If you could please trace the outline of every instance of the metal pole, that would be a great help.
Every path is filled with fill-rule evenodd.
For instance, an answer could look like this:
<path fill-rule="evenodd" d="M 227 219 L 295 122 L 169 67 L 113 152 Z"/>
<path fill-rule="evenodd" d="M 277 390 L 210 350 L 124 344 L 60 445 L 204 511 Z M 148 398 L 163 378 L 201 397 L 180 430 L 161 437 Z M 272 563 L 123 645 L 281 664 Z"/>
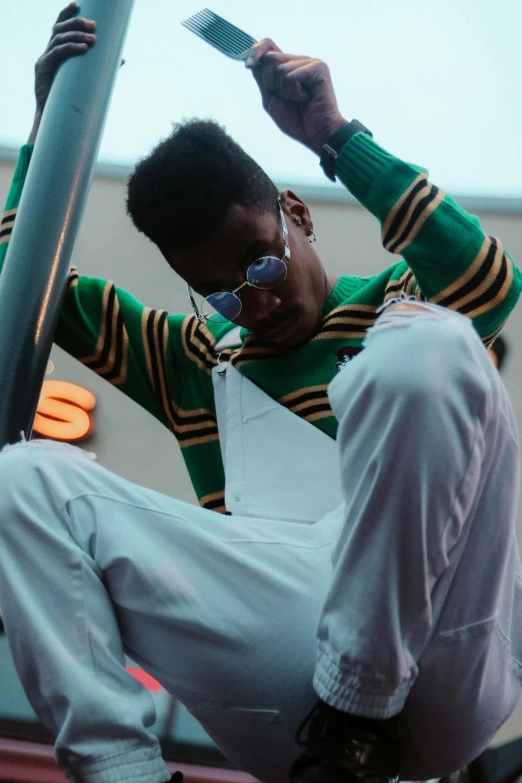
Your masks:
<path fill-rule="evenodd" d="M 30 435 L 76 237 L 86 201 L 113 86 L 120 62 L 122 46 L 134 0 L 81 0 L 80 15 L 97 20 L 97 42 L 87 53 L 64 62 L 56 75 L 42 120 L 0 280 L 0 448 Z"/>

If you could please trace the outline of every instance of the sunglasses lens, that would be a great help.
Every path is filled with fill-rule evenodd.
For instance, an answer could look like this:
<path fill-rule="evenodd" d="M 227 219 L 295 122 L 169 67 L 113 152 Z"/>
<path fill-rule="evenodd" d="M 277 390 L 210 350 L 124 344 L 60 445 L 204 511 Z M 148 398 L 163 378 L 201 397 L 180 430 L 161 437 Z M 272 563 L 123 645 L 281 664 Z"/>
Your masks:
<path fill-rule="evenodd" d="M 241 311 L 241 301 L 235 294 L 228 292 L 218 292 L 207 297 L 203 301 L 201 310 L 206 319 L 213 322 L 222 322 L 231 321 L 238 316 Z"/>
<path fill-rule="evenodd" d="M 247 281 L 253 286 L 260 289 L 270 289 L 280 284 L 285 280 L 287 273 L 287 266 L 282 260 L 276 257 L 267 256 L 258 259 L 248 267 L 247 274 Z"/>

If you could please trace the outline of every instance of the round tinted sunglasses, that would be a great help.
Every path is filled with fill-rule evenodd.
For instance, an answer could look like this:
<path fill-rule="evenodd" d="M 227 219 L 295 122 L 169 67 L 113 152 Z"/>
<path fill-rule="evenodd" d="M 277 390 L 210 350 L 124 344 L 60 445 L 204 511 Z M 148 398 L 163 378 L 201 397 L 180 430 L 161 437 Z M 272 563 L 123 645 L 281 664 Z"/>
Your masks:
<path fill-rule="evenodd" d="M 242 309 L 242 303 L 238 293 L 244 286 L 249 286 L 263 290 L 268 290 L 279 285 L 287 278 L 287 264 L 290 259 L 290 250 L 288 242 L 288 230 L 280 199 L 277 202 L 279 216 L 281 221 L 285 253 L 283 258 L 272 256 L 264 256 L 251 263 L 247 269 L 245 282 L 232 291 L 219 291 L 209 295 L 203 299 L 200 311 L 196 303 L 191 287 L 187 284 L 188 295 L 194 312 L 199 321 L 206 321 L 219 322 L 232 321 L 239 316 Z"/>

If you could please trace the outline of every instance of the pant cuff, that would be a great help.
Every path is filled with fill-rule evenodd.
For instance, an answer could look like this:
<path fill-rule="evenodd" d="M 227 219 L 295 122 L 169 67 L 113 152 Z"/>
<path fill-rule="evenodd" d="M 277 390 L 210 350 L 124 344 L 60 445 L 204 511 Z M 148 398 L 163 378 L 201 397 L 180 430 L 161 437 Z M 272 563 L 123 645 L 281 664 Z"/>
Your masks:
<path fill-rule="evenodd" d="M 341 670 L 328 659 L 325 654 L 320 654 L 316 668 L 313 684 L 319 698 L 331 706 L 341 711 L 370 718 L 381 719 L 388 719 L 399 713 L 403 709 L 405 701 L 413 682 L 404 682 L 396 689 L 390 692 L 383 692 L 383 685 L 370 684 L 366 682 L 362 682 L 360 677 Z"/>
<path fill-rule="evenodd" d="M 170 780 L 171 776 L 162 758 L 160 748 L 156 747 L 139 748 L 110 757 L 92 762 L 80 763 L 73 769 L 62 769 L 71 783 L 164 783 Z"/>

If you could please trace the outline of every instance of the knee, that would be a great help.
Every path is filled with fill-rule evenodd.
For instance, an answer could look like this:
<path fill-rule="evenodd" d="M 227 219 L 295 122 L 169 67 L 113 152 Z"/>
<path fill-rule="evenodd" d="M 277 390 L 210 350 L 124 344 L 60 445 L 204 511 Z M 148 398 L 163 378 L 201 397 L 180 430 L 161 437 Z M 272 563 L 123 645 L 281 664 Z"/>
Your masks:
<path fill-rule="evenodd" d="M 0 453 L 0 484 L 1 488 L 0 497 L 4 499 L 16 492 L 22 486 L 28 487 L 32 482 L 35 472 L 41 468 L 45 471 L 45 453 L 31 442 L 23 442 L 6 446 Z"/>
<path fill-rule="evenodd" d="M 16 508 L 25 503 L 44 502 L 45 498 L 53 494 L 51 488 L 53 484 L 59 485 L 66 482 L 71 469 L 71 461 L 64 446 L 50 441 L 29 441 L 7 446 L 0 452 L 0 520 L 6 517 L 6 510 Z"/>
<path fill-rule="evenodd" d="M 484 368 L 485 349 L 469 319 L 447 310 L 433 312 L 408 303 L 397 303 L 389 309 L 400 311 L 389 319 L 388 324 L 397 316 L 397 328 L 391 326 L 381 346 L 380 357 L 376 368 L 381 386 L 390 394 L 403 396 L 408 399 L 433 397 L 442 398 L 453 395 L 456 390 L 465 394 L 470 401 L 474 399 L 483 401 L 489 385 Z M 401 310 L 408 311 L 408 321 L 401 321 Z"/>
<path fill-rule="evenodd" d="M 14 469 L 12 467 L 20 468 L 29 466 L 33 464 L 39 464 L 46 461 L 46 454 L 51 449 L 56 448 L 61 449 L 60 445 L 52 441 L 38 440 L 24 440 L 13 444 L 9 444 L 0 450 L 0 470 Z"/>
<path fill-rule="evenodd" d="M 0 453 L 0 533 L 10 534 L 14 518 L 18 519 L 20 510 L 27 503 L 33 505 L 35 466 L 39 461 L 40 453 L 27 442 L 6 446 Z"/>
<path fill-rule="evenodd" d="M 10 488 L 24 478 L 33 465 L 41 460 L 41 451 L 36 449 L 31 441 L 22 441 L 22 442 L 5 446 L 0 452 L 0 482 L 3 489 Z"/>
<path fill-rule="evenodd" d="M 365 398 L 375 394 L 382 400 L 399 400 L 407 406 L 417 407 L 434 397 L 440 402 L 447 398 L 463 394 L 475 410 L 483 403 L 490 385 L 483 361 L 487 359 L 486 352 L 469 319 L 442 308 L 431 309 L 408 302 L 399 302 L 386 308 L 374 327 L 368 333 L 364 351 L 353 363 L 354 370 L 358 367 L 360 371 L 351 373 L 349 368 L 339 371 L 339 381 L 335 380 L 338 401 L 341 387 L 347 386 L 345 400 L 353 396 L 355 386 L 365 388 Z"/>

